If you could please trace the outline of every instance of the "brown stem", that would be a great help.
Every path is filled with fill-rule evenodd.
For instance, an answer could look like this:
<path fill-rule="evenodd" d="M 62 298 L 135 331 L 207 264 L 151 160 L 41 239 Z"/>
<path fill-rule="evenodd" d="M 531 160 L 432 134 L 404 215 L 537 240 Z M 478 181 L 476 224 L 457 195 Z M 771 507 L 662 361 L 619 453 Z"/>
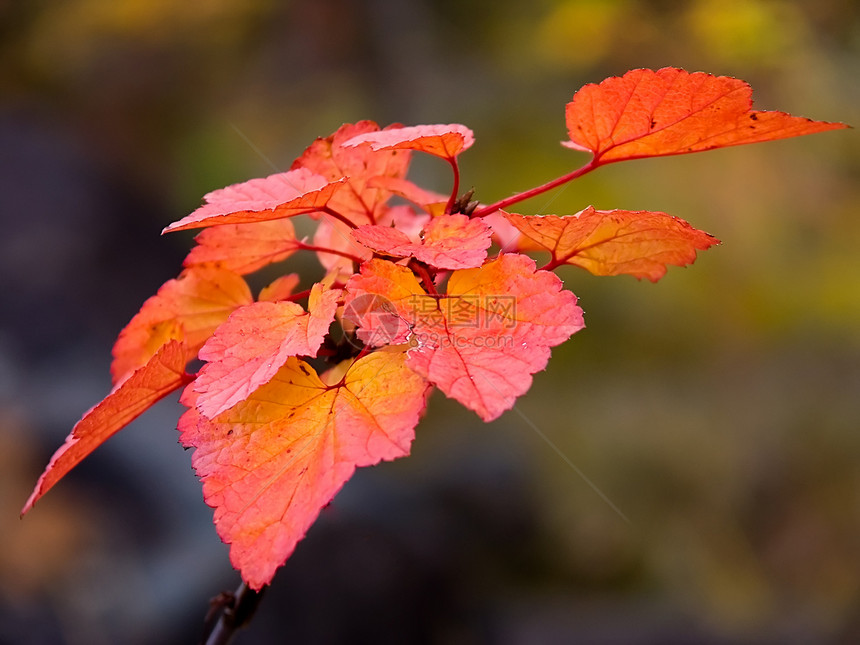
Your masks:
<path fill-rule="evenodd" d="M 236 634 L 250 622 L 261 600 L 265 587 L 259 591 L 252 590 L 243 580 L 235 592 L 221 594 L 218 598 L 213 600 L 213 607 L 219 604 L 221 613 L 211 631 L 204 635 L 201 645 L 228 645 Z"/>

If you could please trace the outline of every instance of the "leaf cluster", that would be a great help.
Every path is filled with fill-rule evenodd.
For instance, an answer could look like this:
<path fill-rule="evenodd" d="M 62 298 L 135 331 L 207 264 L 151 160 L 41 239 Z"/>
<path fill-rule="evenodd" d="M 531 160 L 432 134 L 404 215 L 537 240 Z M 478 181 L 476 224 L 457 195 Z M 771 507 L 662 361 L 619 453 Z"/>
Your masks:
<path fill-rule="evenodd" d="M 474 144 L 473 132 L 461 124 L 380 127 L 369 120 L 346 125 L 312 143 L 288 170 L 207 193 L 202 206 L 164 230 L 201 229 L 178 277 L 165 283 L 120 333 L 113 350 L 113 391 L 83 417 L 48 464 L 23 512 L 92 451 L 161 398 L 182 388 L 181 401 L 188 409 L 179 420 L 180 442 L 195 449 L 192 460 L 220 537 L 230 545 L 231 560 L 251 589 L 262 589 L 356 468 L 407 455 L 430 391 L 437 388 L 489 422 L 508 410 L 531 387 L 532 375 L 546 367 L 552 349 L 584 328 L 583 311 L 553 269 L 569 264 L 599 275 L 623 275 L 658 281 L 670 265 L 685 266 L 717 239 L 664 212 L 584 209 L 574 214 L 521 215 L 508 207 L 609 164 L 639 158 L 681 154 L 819 132 L 847 126 L 751 109 L 751 88 L 737 79 L 668 68 L 632 71 L 580 89 L 566 106 L 567 146 L 591 154 L 588 163 L 556 179 L 490 205 L 460 192 L 459 156 Z M 301 276 L 288 272 L 254 295 L 244 276 L 300 253 L 314 254 L 325 270 L 325 278 L 300 291 Z M 417 152 L 435 156 L 452 168 L 451 190 L 442 196 L 409 180 L 410 157 Z M 317 224 L 312 237 L 298 239 L 292 219 L 306 217 Z M 186 371 L 193 358 L 204 362 L 195 374 Z M 533 256 L 547 259 L 540 268 Z"/>

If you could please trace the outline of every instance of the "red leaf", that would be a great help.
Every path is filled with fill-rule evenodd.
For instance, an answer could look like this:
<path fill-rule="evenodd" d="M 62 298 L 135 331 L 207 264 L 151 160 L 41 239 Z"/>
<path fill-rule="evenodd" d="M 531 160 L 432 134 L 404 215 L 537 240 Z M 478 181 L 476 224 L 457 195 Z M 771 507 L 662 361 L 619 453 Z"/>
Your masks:
<path fill-rule="evenodd" d="M 463 151 L 472 146 L 474 142 L 474 136 L 470 129 L 460 124 L 437 125 L 422 125 L 410 127 L 391 128 L 383 131 L 365 133 L 354 137 L 343 143 L 344 146 L 357 146 L 368 143 L 373 151 L 397 149 L 405 149 L 422 151 L 448 160 L 452 160 Z"/>
<path fill-rule="evenodd" d="M 168 339 L 170 331 L 177 325 L 182 331 L 183 344 L 189 357 L 193 357 L 206 340 L 234 309 L 252 303 L 253 299 L 246 282 L 238 275 L 215 266 L 201 266 L 187 269 L 177 278 L 166 282 L 157 293 L 146 301 L 138 312 L 120 334 L 113 348 L 113 361 L 111 368 L 114 384 L 118 383 L 147 362 Z"/>
<path fill-rule="evenodd" d="M 345 178 L 348 189 L 337 191 L 328 206 L 356 225 L 378 223 L 385 209 L 385 203 L 390 197 L 390 192 L 373 184 L 374 177 L 405 178 L 410 162 L 410 151 L 396 150 L 373 151 L 369 147 L 357 148 L 343 146 L 344 142 L 360 134 L 379 131 L 379 126 L 371 121 L 361 121 L 354 124 L 345 124 L 329 137 L 317 139 L 292 165 L 293 169 L 305 168 L 333 182 Z"/>
<path fill-rule="evenodd" d="M 313 241 L 315 246 L 331 250 L 333 252 L 316 252 L 321 265 L 330 273 L 336 271 L 345 280 L 354 273 L 354 261 L 342 254 L 346 254 L 362 261 L 369 259 L 372 255 L 371 251 L 356 241 L 350 233 L 354 230 L 341 221 L 332 218 L 320 221 L 314 234 Z"/>
<path fill-rule="evenodd" d="M 470 219 L 465 214 L 439 216 L 431 220 L 423 230 L 424 236 L 417 243 L 410 240 L 406 234 L 394 228 L 376 225 L 362 226 L 352 232 L 354 238 L 364 245 L 380 253 L 397 257 L 413 257 L 431 266 L 441 269 L 461 269 L 479 267 L 487 257 L 487 250 L 491 244 L 490 229 L 481 219 Z"/>
<path fill-rule="evenodd" d="M 191 408 L 179 421 L 182 445 L 196 448 L 192 463 L 202 481 L 205 501 L 215 509 L 215 526 L 223 542 L 231 544 L 230 559 L 248 585 L 257 590 L 270 582 L 276 570 L 288 557 L 323 508 L 357 468 L 407 455 L 414 435 L 414 428 L 425 405 L 427 384 L 406 366 L 403 353 L 379 351 L 355 361 L 338 384 L 326 385 L 308 364 L 291 357 L 274 378 L 244 401 L 210 421 Z M 194 406 L 194 394 L 188 388 L 185 403 Z"/>
<path fill-rule="evenodd" d="M 639 158 L 689 153 L 736 145 L 774 140 L 848 127 L 844 124 L 813 121 L 779 112 L 752 110 L 751 87 L 741 80 L 699 72 L 691 73 L 675 68 L 664 68 L 657 71 L 646 69 L 633 70 L 620 77 L 611 77 L 598 84 L 586 85 L 576 93 L 566 109 L 566 118 L 570 141 L 563 144 L 574 149 L 593 152 L 595 161 L 603 163 Z"/>
<path fill-rule="evenodd" d="M 199 353 L 199 357 L 207 362 L 200 371 L 194 383 L 194 391 L 198 393 L 197 407 L 204 416 L 210 419 L 245 399 L 254 391 L 273 377 L 290 356 L 315 356 L 333 320 L 341 290 L 325 290 L 318 282 L 311 291 L 307 312 L 298 304 L 291 302 L 259 302 L 236 309 L 205 343 Z"/>
<path fill-rule="evenodd" d="M 159 400 L 191 380 L 184 370 L 188 357 L 182 344 L 177 340 L 170 340 L 156 351 L 150 359 L 117 387 L 100 403 L 89 410 L 75 426 L 63 445 L 55 452 L 22 510 L 22 514 L 26 513 L 35 503 L 42 496 L 73 468 L 100 445 L 136 418 Z"/>
<path fill-rule="evenodd" d="M 230 224 L 243 224 L 269 221 L 317 211 L 328 204 L 339 189 L 344 186 L 340 178 L 329 182 L 326 178 L 305 169 L 297 169 L 252 180 L 213 191 L 204 196 L 206 203 L 184 218 L 169 225 L 163 232 Z"/>
<path fill-rule="evenodd" d="M 524 236 L 519 245 L 520 250 L 541 249 L 551 251 L 553 258 L 552 266 L 567 264 L 579 266 L 596 275 L 612 275 L 627 274 L 657 282 L 666 272 L 668 264 L 684 266 L 695 261 L 697 250 L 704 250 L 719 242 L 716 238 L 691 226 L 685 221 L 660 212 L 615 210 L 599 211 L 590 206 L 581 212 L 571 216 L 544 215 L 540 216 L 525 216 L 506 213 L 507 218 Z"/>
<path fill-rule="evenodd" d="M 271 263 L 282 261 L 292 255 L 300 247 L 295 235 L 294 227 L 291 219 L 278 219 L 276 220 L 243 224 L 228 224 L 206 228 L 195 237 L 196 244 L 184 261 L 185 266 L 216 263 L 223 268 L 242 275 L 254 272 Z"/>
<path fill-rule="evenodd" d="M 519 241 L 522 236 L 519 230 L 511 224 L 507 217 L 508 213 L 501 210 L 497 210 L 480 217 L 489 227 L 491 231 L 493 241 L 505 252 L 519 249 Z"/>
<path fill-rule="evenodd" d="M 371 297 L 379 298 L 376 312 L 362 311 L 353 316 L 353 322 L 363 327 L 358 336 L 367 342 L 410 343 L 406 364 L 487 421 L 494 419 L 513 406 L 515 399 L 530 388 L 533 374 L 545 367 L 549 357 L 549 348 L 559 344 L 583 327 L 582 312 L 573 293 L 562 290 L 562 282 L 551 272 L 536 270 L 531 258 L 517 254 L 502 255 L 479 268 L 456 271 L 450 276 L 446 296 L 429 296 L 409 269 L 384 260 L 374 259 L 362 265 L 361 272 L 348 281 L 345 318 L 353 302 L 372 302 Z M 381 334 L 378 325 L 388 326 Z"/>
<path fill-rule="evenodd" d="M 374 177 L 368 185 L 381 188 L 418 206 L 427 213 L 434 215 L 442 215 L 449 197 L 437 192 L 425 189 L 408 180 L 390 177 Z"/>

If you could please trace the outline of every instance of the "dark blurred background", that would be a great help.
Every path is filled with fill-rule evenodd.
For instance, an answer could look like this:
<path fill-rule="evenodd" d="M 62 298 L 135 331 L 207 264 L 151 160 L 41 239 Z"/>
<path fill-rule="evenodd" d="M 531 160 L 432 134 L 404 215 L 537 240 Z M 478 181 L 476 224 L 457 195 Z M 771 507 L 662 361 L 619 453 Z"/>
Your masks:
<path fill-rule="evenodd" d="M 158 236 L 162 227 L 192 211 L 210 189 L 286 168 L 312 139 L 360 118 L 411 124 L 461 122 L 474 129 L 478 143 L 462 157 L 463 181 L 486 203 L 557 176 L 584 161 L 557 143 L 565 137 L 563 107 L 577 87 L 637 67 L 677 66 L 744 78 L 755 87 L 756 107 L 860 125 L 860 5 L 850 0 L 791 2 L 772 0 L 540 0 L 536 2 L 445 0 L 213 0 L 197 3 L 162 0 L 0 2 L 0 267 L 3 306 L 0 315 L 0 643 L 6 645 L 195 643 L 211 596 L 238 584 L 175 430 L 179 404 L 167 400 L 97 451 L 20 521 L 17 515 L 42 468 L 81 414 L 108 392 L 110 348 L 116 334 L 161 283 L 177 274 L 191 235 Z M 521 212 L 571 213 L 586 207 L 667 210 L 724 240 L 687 269 L 674 268 L 656 285 L 626 277 L 596 278 L 571 268 L 560 273 L 586 309 L 588 328 L 559 349 L 514 410 L 491 424 L 435 394 L 409 458 L 362 471 L 348 483 L 279 573 L 242 643 L 613 644 L 860 643 L 860 144 L 854 130 L 689 156 L 632 162 L 605 168 L 560 192 L 523 205 Z M 449 188 L 444 163 L 416 161 L 419 178 L 442 192 Z M 625 523 L 534 430 L 544 434 L 631 520 Z"/>

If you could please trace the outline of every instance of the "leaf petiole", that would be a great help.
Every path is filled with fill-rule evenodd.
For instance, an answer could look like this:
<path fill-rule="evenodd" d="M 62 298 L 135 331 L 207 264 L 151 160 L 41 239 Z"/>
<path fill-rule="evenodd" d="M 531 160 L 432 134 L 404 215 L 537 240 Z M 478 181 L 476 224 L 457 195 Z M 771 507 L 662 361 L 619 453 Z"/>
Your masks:
<path fill-rule="evenodd" d="M 474 217 L 480 217 L 536 196 L 549 191 L 568 182 L 578 178 L 594 170 L 600 166 L 600 162 L 594 158 L 585 165 L 573 171 L 534 188 L 516 194 L 492 204 L 478 209 L 471 215 Z"/>

